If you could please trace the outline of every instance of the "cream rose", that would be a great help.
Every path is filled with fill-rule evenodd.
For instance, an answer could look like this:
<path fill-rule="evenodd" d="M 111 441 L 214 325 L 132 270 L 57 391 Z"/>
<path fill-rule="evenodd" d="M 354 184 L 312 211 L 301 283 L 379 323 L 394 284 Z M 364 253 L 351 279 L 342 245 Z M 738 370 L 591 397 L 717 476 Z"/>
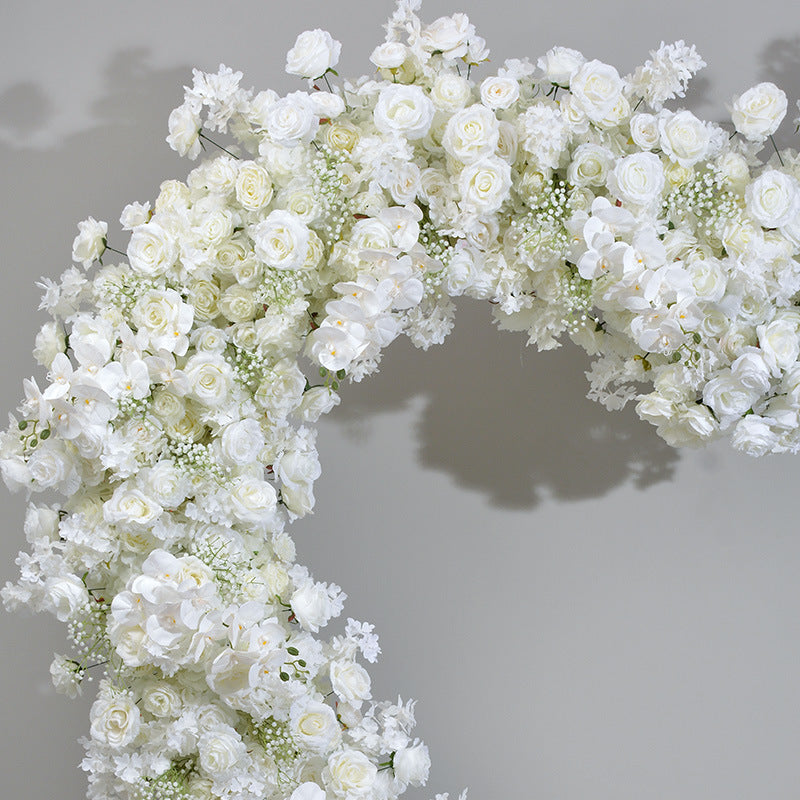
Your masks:
<path fill-rule="evenodd" d="M 374 122 L 379 131 L 386 134 L 399 134 L 410 140 L 422 139 L 427 133 L 433 120 L 435 109 L 433 102 L 424 90 L 418 86 L 414 85 L 391 84 L 382 88 L 374 112 Z"/>
<path fill-rule="evenodd" d="M 323 779 L 328 790 L 338 797 L 355 798 L 367 796 L 376 780 L 377 768 L 362 752 L 350 749 L 345 749 L 330 756 L 323 774 Z"/>
<path fill-rule="evenodd" d="M 457 160 L 465 164 L 473 163 L 482 158 L 493 154 L 497 146 L 499 135 L 499 126 L 494 112 L 482 105 L 475 104 L 454 114 L 448 121 L 442 141 L 442 145 L 447 153 Z"/>
<path fill-rule="evenodd" d="M 210 407 L 216 407 L 228 399 L 232 383 L 232 375 L 230 367 L 220 355 L 213 353 L 197 353 L 187 361 L 184 371 L 191 387 L 191 396 L 204 405 Z"/>
<path fill-rule="evenodd" d="M 636 145 L 643 150 L 654 150 L 659 146 L 660 135 L 657 117 L 651 114 L 645 113 L 639 113 L 632 115 L 630 123 L 631 137 Z"/>
<path fill-rule="evenodd" d="M 295 741 L 301 748 L 320 755 L 324 755 L 337 747 L 341 739 L 341 728 L 332 707 L 306 697 L 294 702 L 290 711 L 289 726 L 291 734 Z"/>
<path fill-rule="evenodd" d="M 273 188 L 271 179 L 266 169 L 254 162 L 247 162 L 240 167 L 236 179 L 235 188 L 237 201 L 246 209 L 252 211 L 259 210 L 269 203 L 273 195 Z"/>
<path fill-rule="evenodd" d="M 494 156 L 490 156 L 479 160 L 465 167 L 460 174 L 458 182 L 462 200 L 462 205 L 466 208 L 480 214 L 489 214 L 498 210 L 508 196 L 511 186 L 511 169 L 508 163 Z"/>

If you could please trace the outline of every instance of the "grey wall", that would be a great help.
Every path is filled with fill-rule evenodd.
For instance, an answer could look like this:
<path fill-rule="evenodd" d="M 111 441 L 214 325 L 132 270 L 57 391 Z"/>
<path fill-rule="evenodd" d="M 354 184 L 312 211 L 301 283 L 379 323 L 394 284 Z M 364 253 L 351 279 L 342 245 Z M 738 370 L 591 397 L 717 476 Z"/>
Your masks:
<path fill-rule="evenodd" d="M 316 516 L 296 527 L 299 553 L 320 578 L 340 582 L 351 596 L 346 614 L 378 623 L 385 657 L 374 673 L 376 695 L 418 697 L 419 730 L 434 756 L 429 790 L 408 794 L 413 800 L 470 785 L 472 800 L 551 798 L 559 800 L 791 800 L 797 797 L 800 743 L 800 532 L 796 523 L 800 459 L 785 456 L 752 461 L 717 445 L 703 452 L 672 452 L 630 413 L 612 415 L 584 399 L 583 357 L 572 349 L 539 355 L 526 350 L 517 336 L 493 330 L 486 307 L 463 303 L 451 341 L 425 354 L 398 342 L 389 350 L 381 375 L 346 390 L 344 407 L 321 427 L 322 476 Z M 342 74 L 360 75 L 391 8 L 389 2 L 209 2 L 67 2 L 5 2 L 0 13 L 0 227 L 2 380 L 0 408 L 13 409 L 32 366 L 30 350 L 38 324 L 36 277 L 57 276 L 69 263 L 76 222 L 90 215 L 115 221 L 124 203 L 152 198 L 162 178 L 185 175 L 187 168 L 165 145 L 166 119 L 194 65 L 210 70 L 221 62 L 244 71 L 247 85 L 302 88 L 282 73 L 285 52 L 303 28 L 325 27 L 344 43 Z M 763 79 L 775 80 L 786 88 L 793 103 L 800 94 L 800 19 L 792 2 L 580 2 L 535 3 L 426 0 L 425 17 L 465 10 L 492 47 L 495 67 L 509 56 L 538 56 L 554 43 L 572 46 L 629 71 L 664 39 L 693 41 L 710 64 L 687 101 L 698 113 L 720 120 L 732 95 Z M 65 647 L 61 628 L 51 620 L 1 614 L 0 748 L 2 797 L 77 800 L 85 793 L 76 738 L 86 730 L 87 701 L 73 703 L 53 694 L 47 672 L 51 652 Z M 15 576 L 14 555 L 22 544 L 23 498 L 2 495 L 1 580 Z M 790 142 L 793 125 L 786 123 L 780 140 Z"/>

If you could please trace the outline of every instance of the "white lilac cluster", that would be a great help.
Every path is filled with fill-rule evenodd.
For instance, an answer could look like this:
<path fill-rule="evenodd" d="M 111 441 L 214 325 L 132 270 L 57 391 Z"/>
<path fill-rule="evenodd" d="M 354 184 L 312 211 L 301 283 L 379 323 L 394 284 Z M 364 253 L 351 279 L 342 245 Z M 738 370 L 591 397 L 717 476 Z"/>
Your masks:
<path fill-rule="evenodd" d="M 127 205 L 120 221 L 130 236 L 125 259 L 109 258 L 108 225 L 90 218 L 80 224 L 71 267 L 57 283 L 44 278 L 42 307 L 51 315 L 36 338 L 34 353 L 47 381 L 25 380 L 23 401 L 0 443 L 0 468 L 9 488 L 63 494 L 63 502 L 30 503 L 24 529 L 31 551 L 19 555 L 20 579 L 3 590 L 5 605 L 50 611 L 67 624 L 75 653 L 56 657 L 50 670 L 56 687 L 73 697 L 96 668 L 104 670 L 83 760 L 93 799 L 391 800 L 428 777 L 426 746 L 413 737 L 413 703 L 372 702 L 369 676 L 357 657 L 373 662 L 379 651 L 371 625 L 348 620 L 344 634 L 321 638 L 320 631 L 343 610 L 340 587 L 316 581 L 296 560 L 286 524 L 311 512 L 320 468 L 312 423 L 339 403 L 340 381 L 357 380 L 377 370 L 383 348 L 403 333 L 422 349 L 442 341 L 452 327 L 454 295 L 490 300 L 500 328 L 528 331 L 530 341 L 549 349 L 568 336 L 594 356 L 589 395 L 616 409 L 635 399 L 638 413 L 672 444 L 699 444 L 728 433 L 734 446 L 752 454 L 800 450 L 800 158 L 789 150 L 762 164 L 756 156 L 787 113 L 786 95 L 771 83 L 759 84 L 732 101 L 733 135 L 683 109 L 665 109 L 704 62 L 685 44 L 663 45 L 631 76 L 567 48 L 555 47 L 537 61 L 509 60 L 492 75 L 472 77 L 489 52 L 464 13 L 423 24 L 416 15 L 420 0 L 401 0 L 372 56 L 377 74 L 341 84 L 334 77 L 341 46 L 324 30 L 303 32 L 287 57 L 287 71 L 313 83 L 285 96 L 241 88 L 241 74 L 222 66 L 216 74 L 196 72 L 183 104 L 170 115 L 168 143 L 193 160 L 221 133 L 233 140 L 191 171 L 186 181 L 166 180 L 155 202 Z"/>

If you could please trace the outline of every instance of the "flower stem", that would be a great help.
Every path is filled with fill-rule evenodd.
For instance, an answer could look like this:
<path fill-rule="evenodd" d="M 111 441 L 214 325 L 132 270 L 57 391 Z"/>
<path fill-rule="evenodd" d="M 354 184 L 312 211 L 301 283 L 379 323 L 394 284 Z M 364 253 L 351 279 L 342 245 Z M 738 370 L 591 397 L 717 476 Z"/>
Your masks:
<path fill-rule="evenodd" d="M 778 157 L 779 162 L 781 166 L 785 166 L 780 152 L 774 139 L 774 135 L 770 135 L 769 138 L 773 146 Z"/>
<path fill-rule="evenodd" d="M 216 142 L 208 137 L 201 131 L 198 134 L 200 138 L 208 142 L 221 150 L 239 161 L 239 157 Z"/>

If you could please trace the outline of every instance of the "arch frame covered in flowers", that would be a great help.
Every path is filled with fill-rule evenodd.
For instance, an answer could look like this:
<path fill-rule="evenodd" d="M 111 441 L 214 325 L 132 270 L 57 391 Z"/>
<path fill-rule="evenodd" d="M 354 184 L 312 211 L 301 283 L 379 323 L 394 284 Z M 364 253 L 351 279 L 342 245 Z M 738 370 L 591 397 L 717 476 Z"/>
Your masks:
<path fill-rule="evenodd" d="M 79 223 L 71 267 L 57 282 L 44 278 L 42 306 L 51 316 L 38 333 L 33 354 L 47 381 L 24 380 L 24 398 L 0 444 L 0 469 L 9 488 L 61 494 L 62 502 L 29 502 L 19 580 L 2 589 L 6 607 L 50 612 L 67 625 L 73 651 L 52 661 L 55 687 L 74 697 L 91 669 L 104 670 L 86 741 L 89 798 L 392 799 L 427 780 L 430 761 L 426 746 L 414 736 L 414 703 L 374 701 L 366 667 L 381 652 L 372 626 L 352 619 L 327 639 L 320 632 L 342 612 L 345 596 L 338 585 L 318 581 L 299 563 L 286 526 L 311 512 L 320 468 L 313 424 L 339 404 L 340 385 L 377 371 L 383 349 L 402 334 L 423 350 L 442 342 L 451 329 L 456 295 L 489 300 L 499 328 L 526 332 L 530 343 L 547 350 L 570 338 L 593 356 L 588 395 L 613 411 L 635 401 L 637 413 L 673 446 L 695 446 L 723 437 L 749 455 L 800 450 L 800 158 L 792 151 L 779 152 L 772 137 L 788 112 L 788 97 L 773 83 L 760 83 L 733 100 L 731 127 L 705 122 L 678 105 L 692 76 L 705 64 L 683 41 L 661 46 L 631 75 L 558 46 L 537 60 L 511 59 L 487 76 L 488 49 L 464 13 L 422 23 L 417 0 L 400 0 L 371 59 L 375 73 L 352 82 L 335 73 L 341 45 L 325 30 L 304 31 L 287 55 L 287 70 L 309 84 L 285 96 L 241 88 L 242 74 L 222 65 L 217 73 L 195 72 L 183 104 L 170 114 L 168 143 L 184 157 L 205 156 L 184 181 L 165 181 L 154 203 L 133 202 L 122 210 L 121 223 L 131 237 L 123 253 L 110 246 L 107 223 L 90 218 Z"/>

